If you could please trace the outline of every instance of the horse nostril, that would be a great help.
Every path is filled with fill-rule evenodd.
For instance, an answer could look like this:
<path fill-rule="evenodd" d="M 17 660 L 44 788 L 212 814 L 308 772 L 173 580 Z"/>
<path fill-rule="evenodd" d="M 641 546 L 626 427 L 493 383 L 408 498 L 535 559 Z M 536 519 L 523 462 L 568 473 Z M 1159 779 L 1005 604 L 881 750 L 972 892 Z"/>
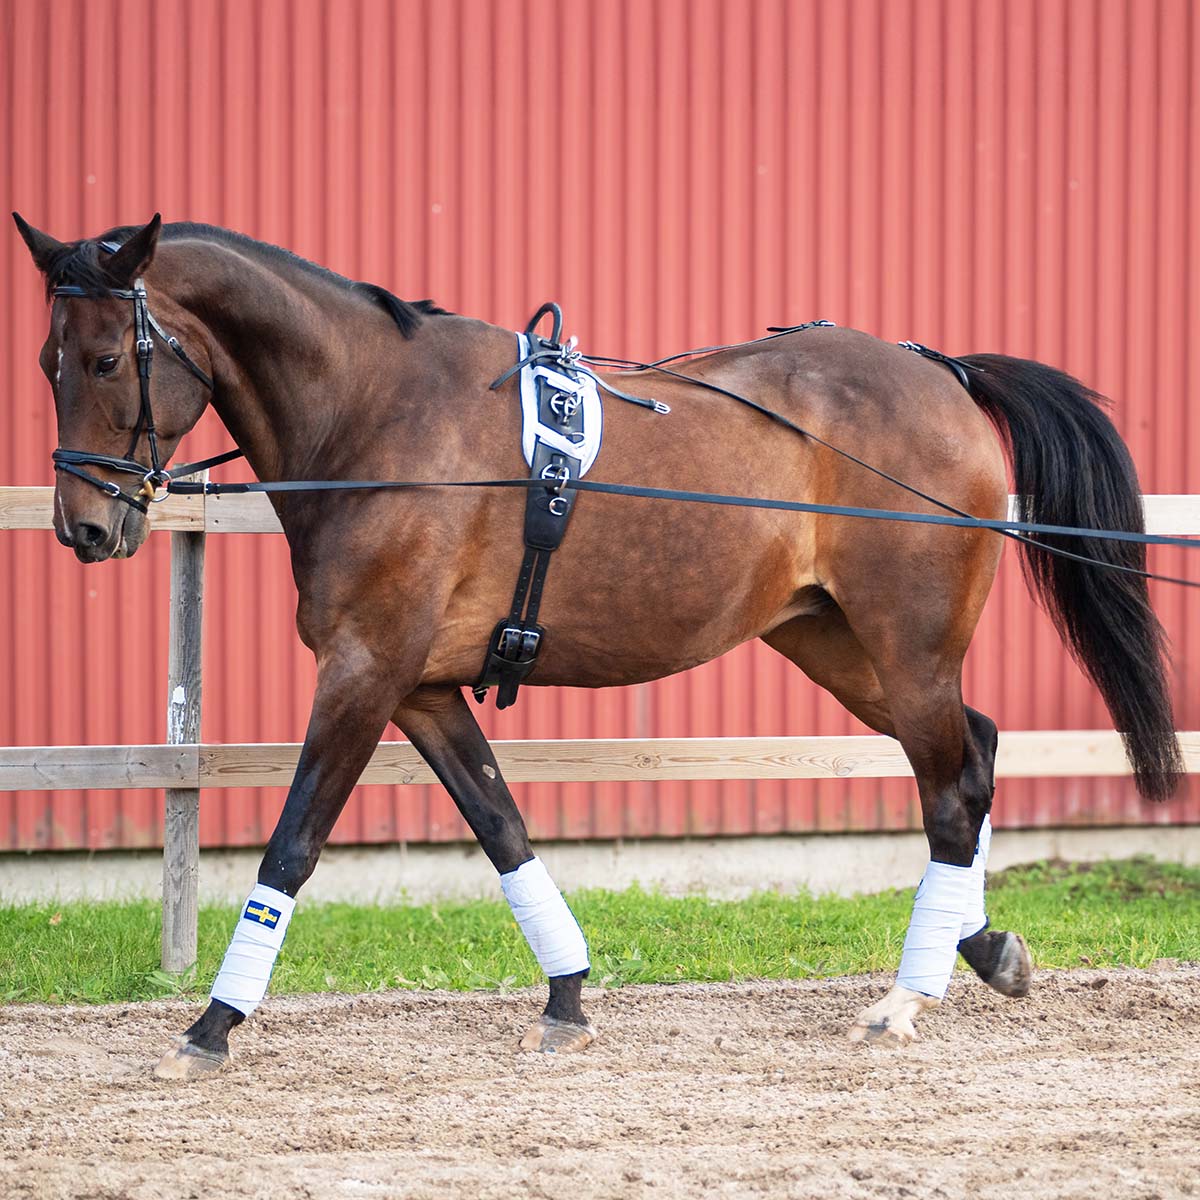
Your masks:
<path fill-rule="evenodd" d="M 99 546 L 107 539 L 108 533 L 103 527 L 85 522 L 80 522 L 75 525 L 73 532 L 74 545 L 92 548 Z"/>

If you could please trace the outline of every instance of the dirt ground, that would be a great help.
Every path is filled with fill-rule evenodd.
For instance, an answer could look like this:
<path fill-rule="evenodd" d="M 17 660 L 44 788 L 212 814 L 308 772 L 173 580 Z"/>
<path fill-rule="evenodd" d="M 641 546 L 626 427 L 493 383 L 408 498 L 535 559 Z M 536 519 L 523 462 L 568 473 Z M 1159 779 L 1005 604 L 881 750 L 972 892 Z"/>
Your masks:
<path fill-rule="evenodd" d="M 412 992 L 271 999 L 236 1037 L 233 1065 L 197 1084 L 171 1084 L 150 1075 L 156 1058 L 197 1009 L 177 1002 L 84 1008 L 0 1007 L 0 1196 L 4 1199 L 177 1200 L 181 1198 L 548 1197 L 563 1200 L 621 1197 L 1083 1197 L 1113 1200 L 1200 1195 L 1200 968 L 1158 971 L 1041 972 L 1025 1001 L 1004 1000 L 973 979 L 957 976 L 944 1007 L 921 1021 L 922 1041 L 902 1052 L 849 1046 L 843 1033 L 860 1008 L 887 990 L 884 977 L 789 983 L 625 988 L 585 993 L 601 1039 L 580 1057 L 517 1055 L 514 1043 L 536 1012 L 535 998 Z"/>

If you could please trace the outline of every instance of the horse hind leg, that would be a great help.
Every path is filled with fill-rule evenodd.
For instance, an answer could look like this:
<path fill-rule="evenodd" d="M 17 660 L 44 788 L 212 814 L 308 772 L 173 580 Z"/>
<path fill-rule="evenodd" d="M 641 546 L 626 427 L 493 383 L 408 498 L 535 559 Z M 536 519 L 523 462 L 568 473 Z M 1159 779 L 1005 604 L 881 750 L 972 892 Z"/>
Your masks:
<path fill-rule="evenodd" d="M 851 1040 L 904 1044 L 916 1038 L 914 1018 L 941 1003 L 949 986 L 959 940 L 978 882 L 973 867 L 980 831 L 991 802 L 990 789 L 984 783 L 969 735 L 957 681 L 940 681 L 935 678 L 889 679 L 885 674 L 883 682 L 891 704 L 894 728 L 916 776 L 930 858 L 915 897 L 895 985 L 881 1001 L 862 1012 L 850 1032 Z"/>
<path fill-rule="evenodd" d="M 894 697 L 886 692 L 874 664 L 839 607 L 834 606 L 820 613 L 794 619 L 762 639 L 802 669 L 813 681 L 831 693 L 849 712 L 880 734 L 898 737 L 893 711 Z M 862 1012 L 850 1032 L 851 1039 L 900 1044 L 916 1039 L 914 1019 L 940 1002 L 940 998 L 926 995 L 914 989 L 896 987 L 881 1001 Z"/>
<path fill-rule="evenodd" d="M 426 688 L 411 694 L 392 718 L 440 778 L 500 876 L 502 889 L 515 917 L 549 981 L 549 998 L 543 1013 L 519 1041 L 521 1050 L 559 1054 L 583 1050 L 596 1038 L 596 1031 L 582 1009 L 582 982 L 589 972 L 588 951 L 582 932 L 558 890 L 531 847 L 523 819 L 502 776 L 489 745 L 458 688 Z"/>
<path fill-rule="evenodd" d="M 854 715 L 881 734 L 898 737 L 913 763 L 921 793 L 923 820 L 931 849 L 931 862 L 969 865 L 969 880 L 959 880 L 962 911 L 956 934 L 947 947 L 948 929 L 941 932 L 941 984 L 924 981 L 925 990 L 904 984 L 922 982 L 905 976 L 885 999 L 862 1014 L 850 1034 L 856 1040 L 880 1040 L 902 1043 L 915 1038 L 914 1018 L 941 1001 L 957 948 L 985 982 L 1008 995 L 1025 994 L 1030 972 L 1028 953 L 1019 935 L 988 930 L 984 906 L 984 875 L 990 826 L 986 822 L 994 788 L 995 726 L 987 717 L 963 706 L 957 682 L 950 688 L 933 680 L 920 684 L 921 672 L 912 665 L 883 674 L 884 680 L 840 609 L 834 606 L 821 613 L 792 620 L 763 639 L 836 697 Z"/>
<path fill-rule="evenodd" d="M 1017 932 L 992 930 L 986 914 L 985 893 L 985 878 L 991 838 L 990 814 L 984 816 L 977 842 L 972 868 L 975 878 L 957 950 L 982 981 L 1003 995 L 1019 999 L 1028 994 L 1032 977 L 1032 960 L 1023 938 Z M 994 796 L 994 767 L 997 744 L 996 726 L 989 718 L 969 707 L 965 709 L 969 735 L 974 742 L 977 771 L 988 779 L 989 794 Z"/>

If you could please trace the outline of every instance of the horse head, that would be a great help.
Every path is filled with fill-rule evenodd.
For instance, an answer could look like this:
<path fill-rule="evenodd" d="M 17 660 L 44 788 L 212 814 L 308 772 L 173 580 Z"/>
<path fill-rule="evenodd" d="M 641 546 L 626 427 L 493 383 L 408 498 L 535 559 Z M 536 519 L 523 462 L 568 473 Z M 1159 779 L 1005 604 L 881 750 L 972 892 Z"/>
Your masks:
<path fill-rule="evenodd" d="M 163 469 L 182 436 L 196 423 L 208 402 L 212 382 L 154 317 L 149 308 L 174 310 L 162 289 L 164 279 L 143 280 L 154 260 L 161 229 L 160 215 L 138 229 L 120 229 L 97 239 L 63 243 L 34 228 L 14 212 L 13 218 L 46 284 L 47 297 L 52 301 L 50 327 L 39 362 L 52 387 L 56 411 L 59 449 L 54 452 L 56 475 L 54 529 L 61 544 L 72 547 L 82 563 L 132 556 L 147 536 L 147 507 L 168 477 Z M 156 336 L 176 353 L 161 356 L 163 367 L 151 376 Z"/>

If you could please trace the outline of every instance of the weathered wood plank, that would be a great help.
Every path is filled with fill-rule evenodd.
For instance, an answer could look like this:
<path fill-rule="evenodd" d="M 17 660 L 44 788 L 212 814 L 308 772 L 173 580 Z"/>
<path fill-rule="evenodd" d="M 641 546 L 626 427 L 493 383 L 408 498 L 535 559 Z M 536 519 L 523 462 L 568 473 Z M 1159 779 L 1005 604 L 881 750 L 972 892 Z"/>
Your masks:
<path fill-rule="evenodd" d="M 912 775 L 897 743 L 887 738 L 866 735 L 842 737 L 674 739 L 609 739 L 494 743 L 497 758 L 509 782 L 616 782 L 620 781 L 901 777 Z M 300 744 L 278 744 L 103 747 L 0 747 L 0 790 L 71 788 L 288 786 L 298 758 Z M 1117 776 L 1129 773 L 1117 735 L 1110 731 L 1018 731 L 1001 734 L 996 774 L 1009 778 Z M 362 783 L 413 784 L 437 782 L 416 752 L 408 743 L 383 743 L 361 778 Z M 1189 772 L 1200 773 L 1200 732 L 1179 733 Z"/>
<path fill-rule="evenodd" d="M 899 744 L 890 739 L 868 735 L 859 737 L 815 738 L 619 739 L 591 739 L 492 743 L 504 777 L 511 783 L 540 782 L 583 782 L 723 779 L 891 777 L 910 773 Z M 203 745 L 200 755 L 201 786 L 285 786 L 290 782 L 301 748 L 295 743 L 236 746 Z M 408 784 L 436 783 L 436 777 L 408 743 L 383 743 L 375 752 L 359 783 Z"/>
<path fill-rule="evenodd" d="M 196 744 L 200 737 L 202 686 L 202 629 L 205 540 L 204 532 L 173 532 L 171 538 L 170 621 L 168 679 L 167 740 L 170 745 Z M 164 972 L 183 973 L 196 961 L 198 905 L 200 793 L 197 786 L 167 788 L 164 797 L 163 852 L 163 907 L 161 959 Z"/>
<path fill-rule="evenodd" d="M 282 533 L 282 528 L 267 495 L 263 493 L 248 493 L 223 496 L 218 495 L 208 497 L 205 517 L 207 531 L 219 533 Z"/>
<path fill-rule="evenodd" d="M 1164 494 L 1144 496 L 1144 502 L 1147 532 L 1160 535 L 1191 534 L 1200 533 L 1200 495 L 1173 495 Z"/>
<path fill-rule="evenodd" d="M 639 780 L 774 779 L 891 777 L 910 773 L 899 743 L 887 738 L 865 735 L 823 738 L 752 738 L 604 740 L 500 742 L 493 745 L 504 775 L 515 782 Z"/>
<path fill-rule="evenodd" d="M 617 782 L 621 781 L 902 777 L 912 775 L 898 743 L 888 738 L 867 735 L 844 737 L 673 739 L 594 739 L 566 741 L 496 742 L 493 746 L 504 775 L 511 782 Z M 1002 734 L 996 774 L 1007 778 L 1117 776 L 1129 773 L 1118 736 L 1110 731 L 1021 731 Z M 201 786 L 288 786 L 298 758 L 298 743 L 230 746 L 203 745 L 200 752 Z M 408 743 L 383 743 L 375 753 L 360 783 L 411 784 L 437 781 Z M 1200 771 L 1200 733 L 1181 733 L 1181 738 L 1190 771 Z"/>
<path fill-rule="evenodd" d="M 299 757 L 300 744 L 201 745 L 199 749 L 200 787 L 289 786 Z M 360 784 L 375 783 L 400 784 L 437 782 L 436 777 L 409 743 L 381 743 L 360 779 Z"/>
<path fill-rule="evenodd" d="M 1119 735 L 1111 730 L 1095 731 L 1025 731 L 1001 732 L 997 760 L 997 776 L 1007 778 L 1114 777 L 1130 774 Z M 1200 732 L 1178 732 L 1178 736 L 1188 773 L 1200 772 Z"/>
<path fill-rule="evenodd" d="M 0 492 L 0 529 L 8 530 L 27 529 L 42 529 L 49 530 L 53 528 L 53 501 L 54 489 L 50 487 L 1 487 Z"/>
<path fill-rule="evenodd" d="M 196 785 L 198 778 L 198 746 L 190 745 L 31 747 L 0 747 L 0 791 L 29 790 L 136 788 L 160 788 Z"/>
<path fill-rule="evenodd" d="M 54 489 L 50 487 L 0 487 L 0 530 L 33 529 L 51 530 L 53 526 L 53 503 Z M 151 506 L 150 513 L 152 528 L 162 530 L 182 530 L 203 531 L 205 498 L 200 496 L 169 496 L 164 502 Z"/>
<path fill-rule="evenodd" d="M 1200 495 L 1151 494 L 1143 496 L 1144 513 L 1147 532 L 1156 535 L 1181 535 L 1200 534 Z M 1017 519 L 1016 496 L 1009 496 L 1008 515 L 1010 519 Z"/>

